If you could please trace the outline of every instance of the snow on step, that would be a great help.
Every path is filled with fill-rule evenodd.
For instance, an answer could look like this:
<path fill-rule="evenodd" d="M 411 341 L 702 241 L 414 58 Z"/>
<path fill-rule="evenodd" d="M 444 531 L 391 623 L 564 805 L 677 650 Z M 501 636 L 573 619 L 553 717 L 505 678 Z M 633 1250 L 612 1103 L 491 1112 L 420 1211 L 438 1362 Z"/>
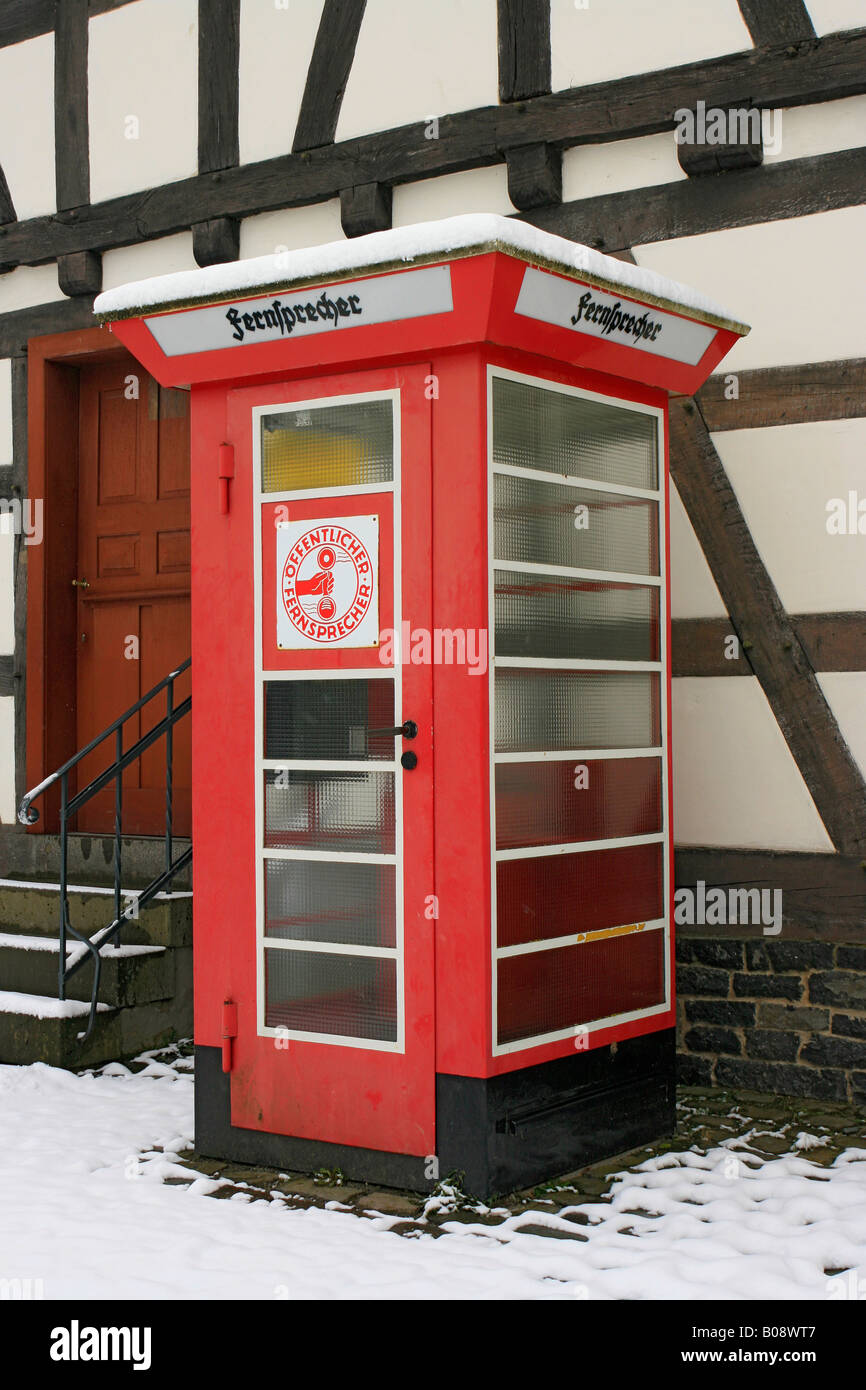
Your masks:
<path fill-rule="evenodd" d="M 0 991 L 0 1013 L 15 1013 L 43 1019 L 81 1017 L 90 1013 L 90 1003 L 85 1001 L 71 1000 L 62 1001 L 53 997 L 39 996 L 10 991 Z M 109 1005 L 98 1003 L 97 1012 L 109 1012 Z"/>
<path fill-rule="evenodd" d="M 59 892 L 60 884 L 53 882 L 0 878 L 0 888 L 15 888 Z M 78 885 L 68 884 L 67 894 L 88 894 L 114 896 L 113 886 L 93 885 Z M 151 901 L 169 901 L 173 899 L 192 898 L 192 890 L 179 890 L 171 892 L 164 891 L 157 893 Z M 122 889 L 121 894 L 124 899 L 137 898 L 141 895 L 141 889 Z"/>
<path fill-rule="evenodd" d="M 0 932 L 0 949 L 7 947 L 23 950 L 48 951 L 56 953 L 59 951 L 59 939 L 42 936 Z M 158 953 L 164 953 L 166 948 L 160 945 L 134 944 L 122 944 L 118 947 L 107 947 L 102 959 L 108 959 Z M 66 952 L 69 954 L 79 949 L 79 943 L 73 939 L 66 942 Z"/>

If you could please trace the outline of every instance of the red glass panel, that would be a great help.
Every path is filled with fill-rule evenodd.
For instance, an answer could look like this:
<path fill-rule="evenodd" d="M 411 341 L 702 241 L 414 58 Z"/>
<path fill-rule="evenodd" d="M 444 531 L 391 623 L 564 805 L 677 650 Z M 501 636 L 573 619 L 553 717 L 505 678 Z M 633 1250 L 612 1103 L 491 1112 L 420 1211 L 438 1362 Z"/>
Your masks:
<path fill-rule="evenodd" d="M 661 760 L 657 756 L 574 762 L 561 760 L 540 762 L 499 763 L 496 768 L 496 817 L 497 849 L 502 849 L 623 837 L 661 831 Z"/>
<path fill-rule="evenodd" d="M 499 946 L 508 946 L 657 919 L 663 916 L 663 844 L 651 844 L 561 855 L 501 861 L 497 866 L 497 925 Z"/>

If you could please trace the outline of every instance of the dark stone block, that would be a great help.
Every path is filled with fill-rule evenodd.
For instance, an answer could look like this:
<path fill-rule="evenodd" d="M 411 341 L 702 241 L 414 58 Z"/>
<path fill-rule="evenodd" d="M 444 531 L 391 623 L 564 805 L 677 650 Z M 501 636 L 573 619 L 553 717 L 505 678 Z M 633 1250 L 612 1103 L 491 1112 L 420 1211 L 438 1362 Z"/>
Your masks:
<path fill-rule="evenodd" d="M 779 972 L 830 968 L 833 964 L 833 946 L 827 943 L 808 941 L 789 941 L 775 940 L 766 942 L 766 949 L 772 964 L 772 969 Z"/>
<path fill-rule="evenodd" d="M 798 1033 L 757 1029 L 746 1031 L 746 1052 L 751 1057 L 761 1059 L 783 1061 L 795 1061 L 800 1045 L 800 1038 Z"/>
<path fill-rule="evenodd" d="M 690 1051 L 706 1053 L 727 1053 L 739 1056 L 742 1051 L 740 1041 L 736 1033 L 729 1029 L 721 1027 L 698 1027 L 690 1029 L 686 1032 L 683 1040 L 685 1045 Z"/>
<path fill-rule="evenodd" d="M 690 943 L 692 951 L 691 960 L 696 964 L 719 967 L 725 969 L 742 969 L 743 961 L 743 942 L 737 941 L 710 940 L 691 938 Z"/>
<path fill-rule="evenodd" d="M 677 1060 L 677 1081 L 679 1085 L 690 1086 L 711 1086 L 713 1082 L 713 1072 L 714 1060 L 708 1057 L 679 1054 Z"/>
<path fill-rule="evenodd" d="M 839 945 L 837 949 L 836 962 L 837 968 L 849 970 L 866 972 L 866 946 Z"/>
<path fill-rule="evenodd" d="M 853 1072 L 850 1076 L 852 1095 L 855 1104 L 866 1107 L 866 1072 Z"/>
<path fill-rule="evenodd" d="M 860 1011 L 866 1011 L 866 975 L 841 971 L 812 974 L 809 981 L 809 998 L 811 1002 Z"/>
<path fill-rule="evenodd" d="M 825 1031 L 830 1025 L 830 1011 L 805 1005 L 795 1006 L 766 1002 L 758 1005 L 757 1022 L 759 1028 L 767 1029 L 793 1030 L 809 1033 Z"/>
<path fill-rule="evenodd" d="M 860 1041 L 822 1034 L 813 1037 L 802 1050 L 802 1060 L 818 1066 L 830 1066 L 848 1069 L 853 1068 L 866 1068 L 866 1041 Z"/>
<path fill-rule="evenodd" d="M 754 1026 L 756 1019 L 756 1006 L 753 1002 L 706 999 L 688 999 L 684 1001 L 686 1018 L 692 1023 L 709 1023 L 732 1027 L 743 1027 Z"/>
<path fill-rule="evenodd" d="M 777 1095 L 843 1101 L 848 1099 L 844 1073 L 776 1062 L 729 1058 L 720 1058 L 716 1065 L 716 1083 L 721 1086 L 737 1087 L 766 1092 Z"/>
<path fill-rule="evenodd" d="M 753 972 L 769 971 L 771 967 L 765 943 L 756 941 L 747 941 L 746 946 L 746 969 Z"/>
<path fill-rule="evenodd" d="M 833 1017 L 831 1030 L 833 1034 L 858 1039 L 866 1039 L 866 1016 L 855 1016 L 836 1013 Z"/>
<path fill-rule="evenodd" d="M 803 993 L 802 982 L 798 976 L 773 975 L 735 974 L 732 981 L 734 994 L 738 996 L 768 997 L 781 999 L 800 1000 Z"/>
<path fill-rule="evenodd" d="M 727 996 L 730 984 L 730 975 L 723 970 L 693 965 L 688 965 L 677 968 L 677 987 L 680 994 Z"/>

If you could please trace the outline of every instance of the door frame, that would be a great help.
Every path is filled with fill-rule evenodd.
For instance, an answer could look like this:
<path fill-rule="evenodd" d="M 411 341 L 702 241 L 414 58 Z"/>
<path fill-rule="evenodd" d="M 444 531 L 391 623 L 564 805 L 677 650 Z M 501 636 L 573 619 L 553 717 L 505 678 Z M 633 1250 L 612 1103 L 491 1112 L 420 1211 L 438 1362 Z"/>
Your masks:
<path fill-rule="evenodd" d="M 25 699 L 27 787 L 35 786 L 76 752 L 76 593 L 71 582 L 76 573 L 78 546 L 77 507 L 79 456 L 79 389 L 81 368 L 128 359 L 138 374 L 142 369 L 105 326 L 32 338 L 28 343 L 28 496 L 43 500 L 44 526 L 42 544 L 28 548 L 26 615 L 26 682 Z M 44 797 L 39 818 L 30 833 L 56 833 L 59 828 L 59 790 Z"/>

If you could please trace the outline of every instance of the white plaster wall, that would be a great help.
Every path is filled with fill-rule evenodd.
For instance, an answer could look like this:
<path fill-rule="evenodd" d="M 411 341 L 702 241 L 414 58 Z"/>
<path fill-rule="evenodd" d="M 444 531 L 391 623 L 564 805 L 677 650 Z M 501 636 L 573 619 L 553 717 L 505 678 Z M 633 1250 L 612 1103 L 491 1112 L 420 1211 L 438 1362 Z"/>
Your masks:
<path fill-rule="evenodd" d="M 0 49 L 0 161 L 19 220 L 54 212 L 56 208 L 54 151 L 54 35 L 51 33 Z"/>
<path fill-rule="evenodd" d="M 0 276 L 0 313 L 26 308 L 58 300 L 64 298 L 58 283 L 56 263 L 35 267 L 21 267 Z"/>
<path fill-rule="evenodd" d="M 241 0 L 239 71 L 239 143 L 241 163 L 257 161 L 290 152 L 309 66 L 324 0 L 291 0 L 285 8 L 278 8 L 273 0 Z"/>
<path fill-rule="evenodd" d="M 696 535 L 673 482 L 671 482 L 669 547 L 671 563 L 671 618 L 710 618 L 727 616 L 726 609 Z"/>
<path fill-rule="evenodd" d="M 508 196 L 506 166 L 502 164 L 475 170 L 470 170 L 397 186 L 393 189 L 392 222 L 395 227 L 466 213 L 483 212 L 511 215 L 516 211 Z"/>
<path fill-rule="evenodd" d="M 866 140 L 866 97 L 862 95 L 819 104 L 783 109 L 778 112 L 765 112 L 763 120 L 764 159 L 766 164 L 792 159 L 808 157 L 861 146 Z M 862 21 L 866 24 L 866 4 L 864 4 Z"/>
<path fill-rule="evenodd" d="M 735 345 L 721 366 L 723 371 L 830 360 L 866 355 L 866 280 L 862 269 L 863 248 L 866 243 L 866 206 L 862 206 L 635 247 L 636 262 L 704 291 L 753 328 L 749 335 Z"/>
<path fill-rule="evenodd" d="M 359 34 L 354 62 L 347 83 L 336 134 L 340 141 L 371 132 L 498 102 L 497 0 L 404 0 L 368 0 Z"/>
<path fill-rule="evenodd" d="M 758 549 L 788 613 L 866 610 L 866 534 L 838 535 L 827 532 L 827 501 L 836 498 L 848 503 L 849 492 L 854 490 L 866 509 L 866 419 L 852 419 L 718 433 L 712 437 L 735 491 Z"/>
<path fill-rule="evenodd" d="M 89 20 L 89 116 L 92 201 L 96 202 L 193 175 L 197 167 L 197 0 L 138 0 Z M 138 118 L 139 138 L 127 138 L 127 117 Z"/>
<path fill-rule="evenodd" d="M 551 0 L 552 85 L 554 90 L 595 83 L 749 49 L 754 46 L 735 0 L 666 0 L 662 6 L 655 0 Z"/>
<path fill-rule="evenodd" d="M 820 35 L 847 28 L 860 27 L 865 23 L 863 0 L 805 0 L 816 33 Z"/>
<path fill-rule="evenodd" d="M 183 270 L 193 270 L 198 268 L 193 255 L 191 231 L 106 252 L 103 256 L 103 289 L 107 290 L 130 282 Z"/>
<path fill-rule="evenodd" d="M 14 583 L 13 579 L 14 539 L 11 515 L 0 515 L 0 654 L 10 654 L 14 652 Z M 11 363 L 9 359 L 0 359 L 0 467 L 12 463 L 12 424 Z"/>
<path fill-rule="evenodd" d="M 564 152 L 562 164 L 563 186 L 563 201 L 567 201 L 674 181 L 686 177 L 677 160 L 676 144 L 672 131 L 660 134 L 594 145 L 575 147 Z"/>
<path fill-rule="evenodd" d="M 14 744 L 14 698 L 10 696 L 0 697 L 0 823 L 15 823 L 15 767 Z"/>
<path fill-rule="evenodd" d="M 759 684 L 755 677 L 694 677 L 673 680 L 672 740 L 674 765 L 673 786 L 673 818 L 675 843 L 689 845 L 831 852 L 833 847 Z"/>
<path fill-rule="evenodd" d="M 261 214 L 242 220 L 240 234 L 240 257 L 244 259 L 275 253 L 284 248 L 291 250 L 345 239 L 340 220 L 340 199 L 332 199 L 325 202 L 304 207 Z"/>
<path fill-rule="evenodd" d="M 11 375 L 11 359 L 0 359 L 0 467 L 11 464 L 13 440 L 12 431 L 12 398 Z"/>
<path fill-rule="evenodd" d="M 866 672 L 828 672 L 818 674 L 818 681 L 834 714 L 852 755 L 866 777 L 866 686 Z"/>

